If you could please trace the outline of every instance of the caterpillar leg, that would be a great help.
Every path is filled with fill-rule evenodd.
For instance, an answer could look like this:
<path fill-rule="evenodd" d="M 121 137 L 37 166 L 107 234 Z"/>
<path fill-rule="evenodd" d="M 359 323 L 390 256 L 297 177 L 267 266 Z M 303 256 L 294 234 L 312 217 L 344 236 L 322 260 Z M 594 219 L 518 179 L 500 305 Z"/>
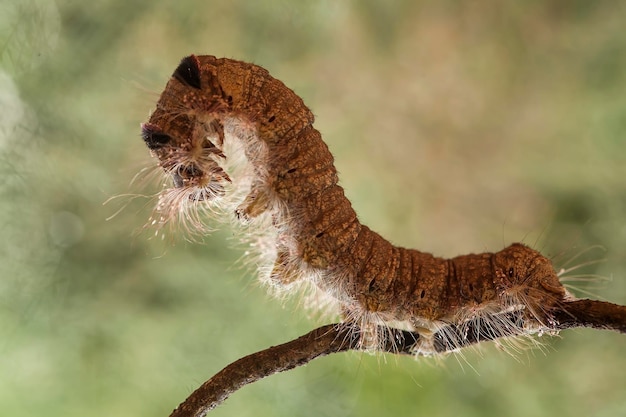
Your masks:
<path fill-rule="evenodd" d="M 261 181 L 253 183 L 250 193 L 245 198 L 243 202 L 239 205 L 235 211 L 237 218 L 242 221 L 248 221 L 257 217 L 266 211 L 269 207 L 270 199 L 266 190 L 261 185 Z"/>
<path fill-rule="evenodd" d="M 359 349 L 371 351 L 377 351 L 385 336 L 381 334 L 381 329 L 385 328 L 375 316 L 375 315 L 369 312 L 363 312 L 362 309 L 356 306 L 351 306 L 344 304 L 341 307 L 341 315 L 343 323 L 348 326 L 353 327 L 359 338 Z"/>
<path fill-rule="evenodd" d="M 291 257 L 289 253 L 286 249 L 279 249 L 273 268 L 270 274 L 270 279 L 275 282 L 279 283 L 282 285 L 286 285 L 291 283 L 298 279 L 298 274 L 299 270 L 291 265 L 290 259 Z"/>

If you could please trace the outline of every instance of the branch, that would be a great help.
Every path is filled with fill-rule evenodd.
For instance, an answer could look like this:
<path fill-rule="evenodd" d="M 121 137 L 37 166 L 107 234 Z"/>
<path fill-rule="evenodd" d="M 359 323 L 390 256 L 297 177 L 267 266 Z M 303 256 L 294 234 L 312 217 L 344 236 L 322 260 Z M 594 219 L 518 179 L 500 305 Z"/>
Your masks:
<path fill-rule="evenodd" d="M 234 392 L 246 385 L 276 373 L 288 370 L 305 364 L 317 357 L 345 351 L 361 349 L 360 340 L 360 329 L 352 324 L 341 323 L 322 326 L 292 341 L 257 352 L 233 362 L 203 384 L 186 399 L 178 408 L 173 411 L 170 417 L 202 417 L 223 402 Z M 576 300 L 563 303 L 562 309 L 551 312 L 548 329 L 559 330 L 577 327 L 588 327 L 611 330 L 626 334 L 626 307 L 606 302 L 591 300 Z M 458 325 L 445 326 L 433 335 L 433 345 L 436 352 L 447 352 L 478 343 L 505 337 L 522 335 L 524 316 L 519 312 L 506 313 L 507 320 L 518 325 L 507 328 L 493 325 L 491 321 L 478 318 Z M 380 351 L 396 354 L 415 354 L 415 347 L 420 338 L 420 333 L 380 327 L 379 333 L 385 336 Z"/>
<path fill-rule="evenodd" d="M 192 393 L 177 409 L 173 411 L 170 417 L 201 417 L 227 399 L 229 395 L 245 385 L 276 373 L 288 370 L 305 364 L 317 357 L 359 348 L 360 333 L 358 329 L 351 325 L 341 323 L 322 326 L 292 341 L 260 351 L 242 358 L 232 363 L 223 369 Z M 419 334 L 406 331 L 392 329 L 385 332 L 386 337 L 385 344 L 382 349 L 386 351 L 401 354 L 410 354 L 413 346 L 419 338 Z"/>
<path fill-rule="evenodd" d="M 626 333 L 626 306 L 619 305 L 607 302 L 585 299 L 581 299 L 568 302 L 564 304 L 563 309 L 553 312 L 553 319 L 557 322 L 556 327 L 559 329 L 564 329 L 578 327 L 588 327 L 592 328 L 616 331 L 620 333 Z"/>

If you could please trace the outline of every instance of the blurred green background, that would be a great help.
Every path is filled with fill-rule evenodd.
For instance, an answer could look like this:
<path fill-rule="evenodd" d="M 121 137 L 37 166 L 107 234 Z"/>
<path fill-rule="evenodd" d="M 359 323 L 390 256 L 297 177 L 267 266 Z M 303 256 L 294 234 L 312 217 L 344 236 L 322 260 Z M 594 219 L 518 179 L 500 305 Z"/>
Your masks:
<path fill-rule="evenodd" d="M 303 334 L 322 322 L 293 303 L 282 304 L 271 298 L 236 261 L 243 254 L 228 226 L 196 245 L 179 238 L 161 243 L 142 230 L 155 200 L 136 196 L 155 194 L 159 184 L 130 183 L 137 172 L 153 163 L 138 133 L 179 59 L 191 53 L 230 57 L 260 64 L 300 94 L 318 117 L 316 124 L 335 155 L 342 183 L 363 221 L 395 242 L 446 256 L 497 249 L 520 239 L 554 257 L 557 268 L 604 259 L 575 272 L 598 277 L 592 283 L 576 282 L 582 292 L 626 304 L 626 3 L 611 1 L 307 1 L 144 1 L 0 0 L 0 408 L 6 416 L 165 416 L 200 383 L 237 358 Z M 331 356 L 241 389 L 212 416 L 358 416 L 403 415 L 456 416 L 626 416 L 626 337 L 595 330 L 570 330 L 555 338 L 544 337 L 547 347 L 508 356 L 489 343 L 480 350 L 434 360 L 350 353 Z"/>

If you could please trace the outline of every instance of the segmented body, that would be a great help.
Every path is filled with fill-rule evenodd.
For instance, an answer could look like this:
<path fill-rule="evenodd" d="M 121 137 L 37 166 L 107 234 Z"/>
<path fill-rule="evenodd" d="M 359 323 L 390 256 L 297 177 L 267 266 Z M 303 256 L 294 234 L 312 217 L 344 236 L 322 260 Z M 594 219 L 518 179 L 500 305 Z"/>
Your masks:
<path fill-rule="evenodd" d="M 252 243 L 269 251 L 264 257 L 272 264 L 268 271 L 269 280 L 279 287 L 288 287 L 300 281 L 308 281 L 339 304 L 345 317 L 365 327 L 390 322 L 403 322 L 410 328 L 428 327 L 434 330 L 443 323 L 459 323 L 479 316 L 489 318 L 511 310 L 524 310 L 539 329 L 549 310 L 567 297 L 549 261 L 538 252 L 521 244 L 514 244 L 497 253 L 472 254 L 444 260 L 427 253 L 395 246 L 362 224 L 340 186 L 332 155 L 313 124 L 313 114 L 295 93 L 261 67 L 233 60 L 191 55 L 183 60 L 166 86 L 148 123 L 143 126 L 143 137 L 165 171 L 172 175 L 176 191 L 165 191 L 159 204 L 161 223 L 184 215 L 199 205 L 222 205 L 236 222 L 262 224 L 264 244 Z M 233 149 L 238 149 L 245 154 L 246 170 L 238 171 L 227 168 L 234 159 L 241 158 Z M 229 148 L 229 141 L 239 142 L 239 148 Z M 168 198 L 168 192 L 176 193 L 176 198 Z M 194 217 L 194 224 L 203 221 Z"/>

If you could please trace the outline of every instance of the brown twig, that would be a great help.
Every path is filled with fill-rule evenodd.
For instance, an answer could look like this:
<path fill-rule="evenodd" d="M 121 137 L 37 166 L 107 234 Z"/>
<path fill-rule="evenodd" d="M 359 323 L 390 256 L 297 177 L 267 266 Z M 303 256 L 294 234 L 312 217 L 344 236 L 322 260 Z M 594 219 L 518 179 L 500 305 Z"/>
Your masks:
<path fill-rule="evenodd" d="M 193 392 L 178 408 L 173 411 L 170 417 L 201 417 L 224 401 L 234 392 L 246 385 L 273 374 L 291 369 L 305 364 L 317 357 L 349 350 L 359 349 L 360 331 L 357 326 L 340 323 L 322 326 L 292 341 L 260 351 L 237 360 L 223 369 Z M 588 327 L 611 330 L 626 334 L 626 306 L 591 300 L 577 300 L 564 303 L 562 309 L 551 312 L 548 327 L 554 330 L 559 330 L 577 327 Z M 460 326 L 454 325 L 447 326 L 433 335 L 433 341 L 436 352 L 445 352 L 489 340 L 520 335 L 501 327 L 493 327 L 488 320 L 476 319 Z M 381 334 L 385 335 L 380 351 L 398 354 L 413 354 L 415 346 L 420 338 L 419 333 L 396 329 L 380 328 Z M 523 317 L 519 312 L 507 313 L 509 320 L 522 321 Z M 517 326 L 512 328 L 520 329 L 524 326 Z M 450 340 L 450 334 L 456 336 Z"/>
<path fill-rule="evenodd" d="M 170 417 L 201 417 L 228 398 L 230 394 L 248 384 L 273 374 L 291 369 L 305 364 L 317 357 L 359 348 L 359 329 L 348 325 L 339 323 L 322 326 L 292 341 L 260 351 L 242 358 L 232 363 L 223 369 L 193 392 L 178 408 L 173 411 Z M 399 354 L 410 354 L 413 346 L 420 336 L 416 333 L 394 329 L 385 329 L 386 340 L 382 350 Z"/>
<path fill-rule="evenodd" d="M 587 299 L 581 299 L 568 302 L 564 304 L 562 309 L 554 312 L 552 316 L 556 323 L 555 326 L 559 329 L 564 329 L 576 327 L 586 327 L 616 331 L 622 333 L 626 333 L 626 306 L 619 305 L 607 302 Z"/>

